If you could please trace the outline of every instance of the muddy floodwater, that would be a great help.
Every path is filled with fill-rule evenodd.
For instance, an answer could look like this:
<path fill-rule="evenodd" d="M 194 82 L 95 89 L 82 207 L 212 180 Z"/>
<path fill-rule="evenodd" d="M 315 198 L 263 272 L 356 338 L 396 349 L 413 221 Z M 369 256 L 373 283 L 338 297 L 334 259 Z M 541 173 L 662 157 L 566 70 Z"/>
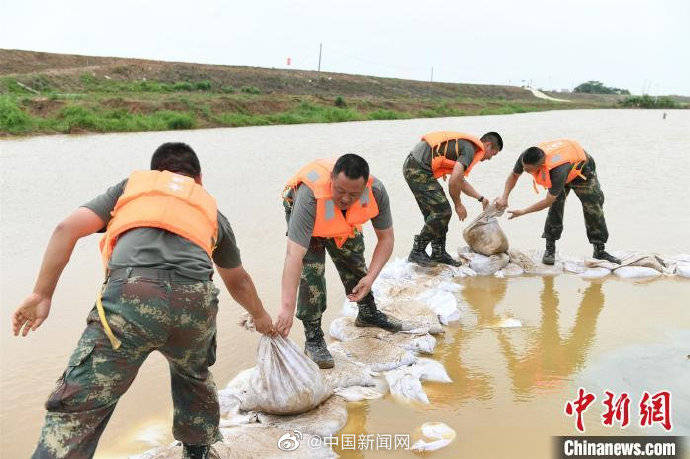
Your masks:
<path fill-rule="evenodd" d="M 645 250 L 667 255 L 690 254 L 690 214 L 688 203 L 690 160 L 690 111 L 669 111 L 666 120 L 655 110 L 571 110 L 515 115 L 202 130 L 198 131 L 44 137 L 0 141 L 1 209 L 1 292 L 0 455 L 9 458 L 28 457 L 36 444 L 44 414 L 43 405 L 80 335 L 103 275 L 95 236 L 79 242 L 55 294 L 50 317 L 36 333 L 25 339 L 11 337 L 9 315 L 32 287 L 48 237 L 61 218 L 137 168 L 147 168 L 152 151 L 164 141 L 187 141 L 200 155 L 205 186 L 215 196 L 236 233 L 243 261 L 270 313 L 276 313 L 285 243 L 285 222 L 280 199 L 283 184 L 305 161 L 355 151 L 370 161 L 372 173 L 383 181 L 391 197 L 396 239 L 394 257 L 406 257 L 423 219 L 402 176 L 402 162 L 421 134 L 435 129 L 459 130 L 480 134 L 492 129 L 503 134 L 504 152 L 475 168 L 469 180 L 482 195 L 498 196 L 519 152 L 537 142 L 562 137 L 576 138 L 595 159 L 604 194 L 610 250 Z M 587 435 L 661 433 L 660 427 L 639 428 L 639 401 L 643 393 L 671 389 L 673 434 L 690 435 L 690 279 L 664 277 L 642 282 L 609 277 L 591 281 L 566 273 L 554 277 L 527 276 L 512 278 L 480 277 L 459 279 L 458 299 L 463 318 L 441 337 L 433 357 L 443 363 L 454 383 L 424 383 L 430 405 L 403 404 L 390 397 L 349 405 L 348 434 L 412 434 L 425 422 L 445 422 L 458 433 L 455 440 L 435 457 L 548 457 L 552 435 L 575 434 L 575 419 L 564 414 L 565 403 L 576 398 L 578 386 L 598 396 L 584 417 Z M 122 398 L 100 442 L 96 458 L 125 457 L 171 441 L 172 408 L 167 362 L 156 352 L 145 363 L 128 393 Z M 225 291 L 221 296 L 217 364 L 211 369 L 220 388 L 239 371 L 254 365 L 257 338 L 235 325 L 241 309 Z M 571 193 L 565 207 L 565 231 L 557 249 L 580 258 L 591 255 L 578 198 Z M 545 212 L 500 222 L 514 249 L 540 248 Z M 626 428 L 602 426 L 601 417 L 605 390 L 631 395 L 631 424 Z M 344 293 L 332 263 L 327 263 L 328 301 L 325 324 L 340 314 Z M 510 208 L 526 206 L 537 198 L 528 179 L 523 175 L 511 197 Z M 448 239 L 451 253 L 462 244 L 462 225 L 454 215 Z M 392 452 L 339 451 L 345 456 L 386 456 Z M 290 336 L 301 346 L 304 340 L 301 323 L 296 320 Z M 478 202 L 464 197 L 470 220 L 481 210 Z M 522 328 L 496 327 L 508 317 L 521 321 Z M 375 239 L 370 227 L 366 229 L 367 254 L 370 258 Z"/>

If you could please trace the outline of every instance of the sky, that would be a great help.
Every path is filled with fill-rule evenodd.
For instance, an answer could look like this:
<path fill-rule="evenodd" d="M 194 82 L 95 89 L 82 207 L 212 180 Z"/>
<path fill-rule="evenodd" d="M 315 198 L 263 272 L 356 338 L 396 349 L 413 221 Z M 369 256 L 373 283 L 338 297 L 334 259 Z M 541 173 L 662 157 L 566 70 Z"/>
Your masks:
<path fill-rule="evenodd" d="M 690 94 L 690 0 L 620 1 L 610 0 L 439 1 L 377 0 L 319 1 L 303 0 L 281 1 L 260 0 L 240 1 L 197 0 L 193 1 L 122 0 L 108 2 L 65 0 L 59 2 L 0 0 L 0 48 L 218 64 L 304 69 L 317 69 L 320 43 L 324 44 L 320 70 L 422 80 L 430 80 L 433 66 L 433 81 L 525 85 L 546 89 L 569 89 L 588 80 L 600 80 L 606 85 L 630 90 L 634 94 Z"/>

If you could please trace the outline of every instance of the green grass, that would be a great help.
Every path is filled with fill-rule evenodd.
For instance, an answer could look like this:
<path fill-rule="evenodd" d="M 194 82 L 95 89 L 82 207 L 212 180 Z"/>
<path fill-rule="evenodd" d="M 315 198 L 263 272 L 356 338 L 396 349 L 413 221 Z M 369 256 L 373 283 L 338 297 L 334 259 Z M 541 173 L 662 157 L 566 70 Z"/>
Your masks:
<path fill-rule="evenodd" d="M 34 120 L 18 106 L 14 100 L 6 96 L 0 96 L 0 132 L 7 132 L 13 134 L 22 134 L 31 131 L 34 127 Z"/>
<path fill-rule="evenodd" d="M 60 132 L 128 132 L 185 129 L 201 127 L 274 125 L 282 124 L 323 123 L 354 121 L 507 114 L 556 109 L 583 108 L 577 104 L 563 104 L 539 100 L 502 100 L 494 98 L 412 99 L 351 98 L 346 101 L 342 96 L 328 99 L 323 97 L 262 95 L 260 90 L 252 86 L 234 87 L 220 85 L 209 80 L 168 82 L 136 80 L 111 80 L 84 73 L 77 79 L 81 89 L 72 86 L 58 91 L 50 81 L 40 75 L 22 76 L 21 82 L 41 93 L 36 94 L 21 87 L 13 77 L 0 78 L 0 134 L 21 135 Z M 268 113 L 267 106 L 282 107 Z M 265 113 L 255 113 L 259 107 Z"/>

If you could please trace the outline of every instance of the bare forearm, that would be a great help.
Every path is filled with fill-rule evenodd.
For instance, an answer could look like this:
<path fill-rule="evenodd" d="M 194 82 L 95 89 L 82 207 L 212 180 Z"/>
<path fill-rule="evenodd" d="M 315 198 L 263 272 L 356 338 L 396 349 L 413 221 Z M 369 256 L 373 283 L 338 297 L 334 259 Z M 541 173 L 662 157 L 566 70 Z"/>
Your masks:
<path fill-rule="evenodd" d="M 265 311 L 255 286 L 249 274 L 245 273 L 240 280 L 234 285 L 226 285 L 233 299 L 238 303 L 248 312 L 253 316 L 259 315 Z"/>
<path fill-rule="evenodd" d="M 383 267 L 389 259 L 392 253 L 394 246 L 394 239 L 392 236 L 383 240 L 379 240 L 375 248 L 370 265 L 368 275 L 372 276 L 373 279 L 376 279 L 380 273 Z"/>
<path fill-rule="evenodd" d="M 463 181 L 463 185 L 462 190 L 466 195 L 471 197 L 475 199 L 479 199 L 482 195 L 478 193 L 468 181 L 464 180 Z"/>
<path fill-rule="evenodd" d="M 453 177 L 452 175 L 449 181 L 449 193 L 456 207 L 461 203 L 461 193 L 464 187 L 465 182 L 464 178 L 461 174 L 459 177 Z"/>
<path fill-rule="evenodd" d="M 76 237 L 63 225 L 58 225 L 54 231 L 48 244 L 44 254 L 40 270 L 34 288 L 34 293 L 44 297 L 51 298 L 56 287 L 61 274 L 68 262 L 70 258 L 78 237 Z"/>
<path fill-rule="evenodd" d="M 523 213 L 526 214 L 540 211 L 546 208 L 550 207 L 550 206 L 553 202 L 553 200 L 552 200 L 547 197 L 548 198 L 546 198 L 535 203 L 529 206 L 523 210 Z"/>
<path fill-rule="evenodd" d="M 286 257 L 281 284 L 281 308 L 293 311 L 295 310 L 297 293 L 303 264 L 302 258 L 288 252 Z"/>
<path fill-rule="evenodd" d="M 516 184 L 519 177 L 520 176 L 514 173 L 511 173 L 506 180 L 504 189 L 503 198 L 505 200 L 507 200 L 509 196 Z"/>

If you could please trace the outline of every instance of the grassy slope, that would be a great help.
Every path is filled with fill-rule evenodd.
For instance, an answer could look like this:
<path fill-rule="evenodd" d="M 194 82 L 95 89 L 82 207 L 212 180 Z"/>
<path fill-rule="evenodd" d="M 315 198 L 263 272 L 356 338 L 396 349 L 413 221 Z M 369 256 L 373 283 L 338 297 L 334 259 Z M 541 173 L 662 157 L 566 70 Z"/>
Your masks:
<path fill-rule="evenodd" d="M 19 135 L 62 132 L 98 132 L 184 129 L 204 127 L 351 121 L 358 120 L 516 113 L 557 109 L 614 107 L 619 102 L 616 96 L 587 96 L 569 95 L 570 103 L 555 102 L 536 98 L 528 90 L 508 86 L 438 83 L 321 72 L 165 62 L 144 60 L 66 55 L 13 50 L 0 50 L 0 134 Z"/>

